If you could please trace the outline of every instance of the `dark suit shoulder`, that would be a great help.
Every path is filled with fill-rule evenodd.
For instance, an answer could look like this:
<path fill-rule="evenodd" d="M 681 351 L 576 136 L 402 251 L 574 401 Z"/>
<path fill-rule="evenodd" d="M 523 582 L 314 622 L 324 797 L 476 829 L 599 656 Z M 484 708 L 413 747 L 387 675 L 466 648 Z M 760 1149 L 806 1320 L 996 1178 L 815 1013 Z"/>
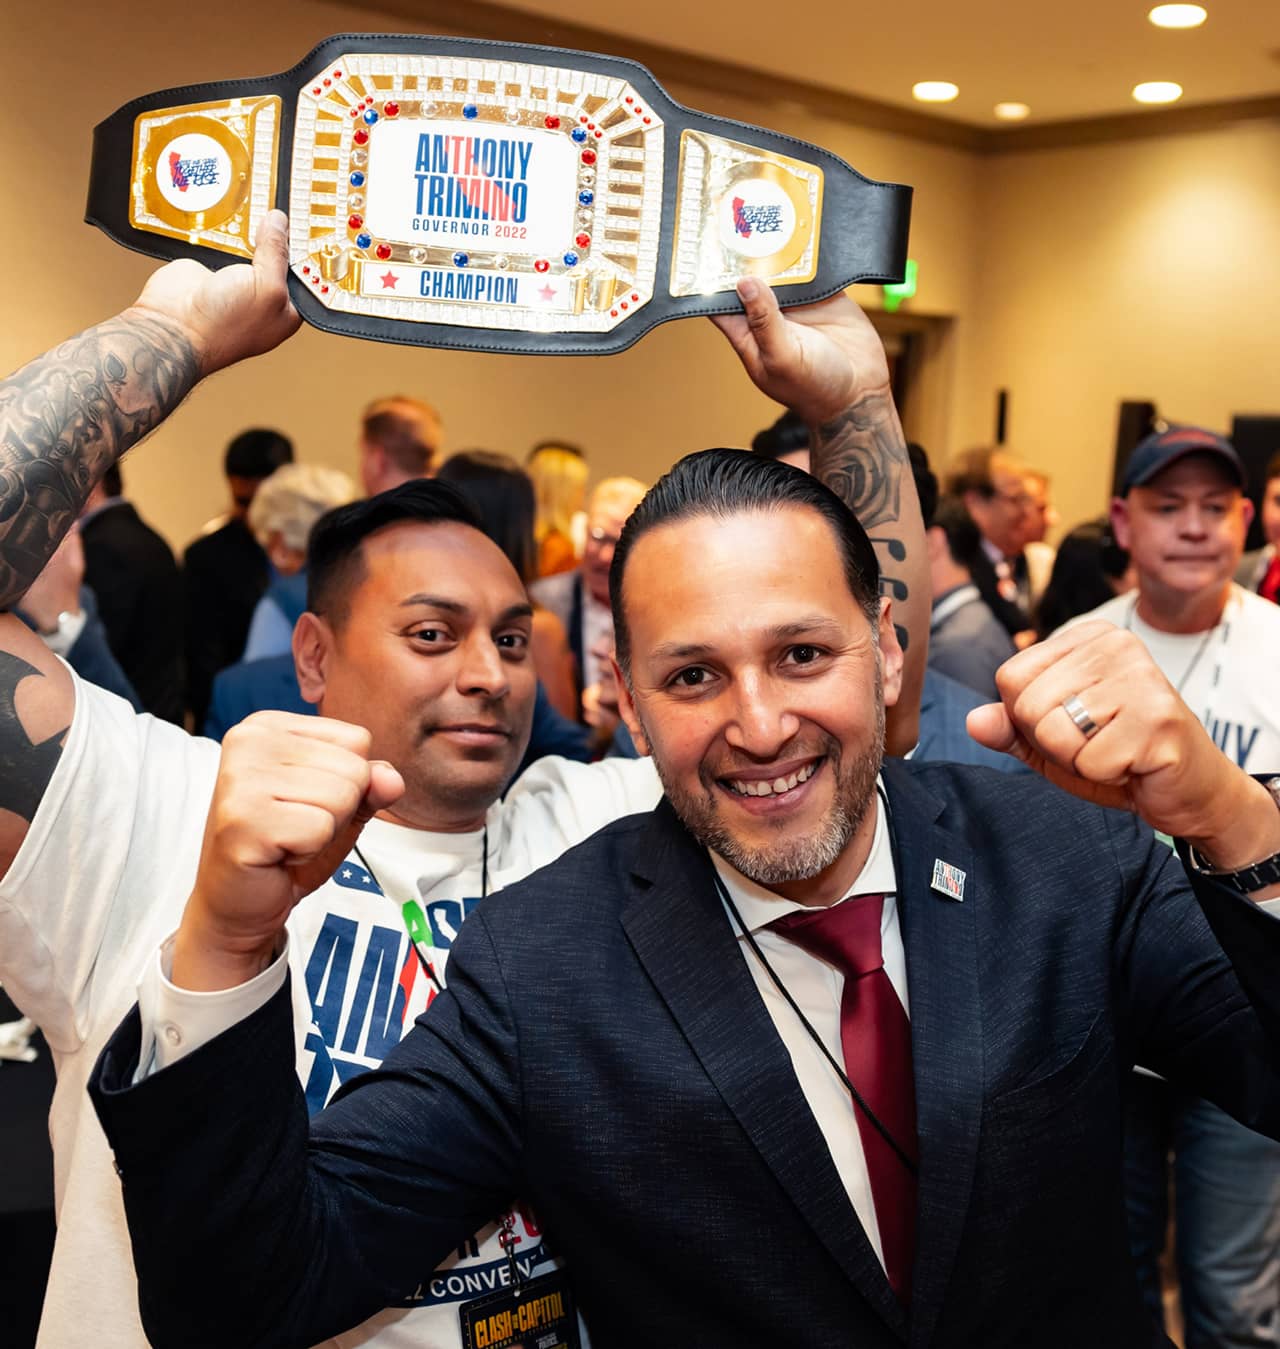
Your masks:
<path fill-rule="evenodd" d="M 1151 867 L 1160 870 L 1177 860 L 1146 823 L 1130 812 L 1105 808 L 1073 796 L 1033 772 L 1010 774 L 968 764 L 887 760 L 885 770 L 892 805 L 895 801 L 894 785 L 910 784 L 907 795 L 914 810 L 932 800 L 937 825 L 967 842 L 994 873 L 1009 879 L 1020 879 L 1036 896 L 1067 896 L 1076 903 L 1091 886 L 1125 888 L 1124 878 L 1141 874 Z"/>
<path fill-rule="evenodd" d="M 920 788 L 936 797 L 949 813 L 958 812 L 961 818 L 968 816 L 976 822 L 994 817 L 1004 823 L 1019 824 L 1019 812 L 1030 812 L 1036 820 L 1066 817 L 1090 824 L 1091 828 L 1105 828 L 1109 818 L 1137 819 L 1127 812 L 1110 810 L 1075 797 L 1034 772 L 1010 775 L 987 766 L 941 761 L 886 760 L 886 774 L 892 780 L 904 774 Z"/>
<path fill-rule="evenodd" d="M 108 547 L 155 556 L 164 555 L 171 565 L 176 565 L 172 550 L 161 534 L 146 522 L 131 503 L 124 502 L 105 509 L 82 526 L 86 547 L 99 542 Z"/>

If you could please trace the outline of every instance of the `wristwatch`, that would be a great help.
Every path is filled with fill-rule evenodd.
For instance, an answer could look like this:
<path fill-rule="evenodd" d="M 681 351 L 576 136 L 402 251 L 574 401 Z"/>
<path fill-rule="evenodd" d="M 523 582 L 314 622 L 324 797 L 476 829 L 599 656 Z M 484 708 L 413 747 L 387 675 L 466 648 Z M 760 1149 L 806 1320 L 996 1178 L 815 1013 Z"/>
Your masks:
<path fill-rule="evenodd" d="M 1214 868 L 1196 852 L 1194 846 L 1187 848 L 1191 868 L 1198 874 L 1209 877 L 1246 895 L 1270 886 L 1280 884 L 1280 852 L 1238 871 L 1221 871 Z M 1280 809 L 1280 774 L 1264 779 L 1259 779 Z"/>

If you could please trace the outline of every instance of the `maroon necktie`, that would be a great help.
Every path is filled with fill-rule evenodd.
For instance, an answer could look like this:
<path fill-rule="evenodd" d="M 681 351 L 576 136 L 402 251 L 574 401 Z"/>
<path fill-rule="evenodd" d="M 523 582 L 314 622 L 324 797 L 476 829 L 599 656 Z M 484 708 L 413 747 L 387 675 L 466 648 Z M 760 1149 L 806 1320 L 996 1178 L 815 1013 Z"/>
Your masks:
<path fill-rule="evenodd" d="M 840 1013 L 840 1029 L 846 1075 L 872 1111 L 913 1163 L 918 1155 L 909 1020 L 884 968 L 881 940 L 883 895 L 853 897 L 831 907 L 794 913 L 769 924 L 770 928 L 845 974 Z M 867 1165 L 888 1280 L 902 1303 L 909 1306 L 916 1216 L 916 1179 L 861 1108 L 854 1109 Z"/>

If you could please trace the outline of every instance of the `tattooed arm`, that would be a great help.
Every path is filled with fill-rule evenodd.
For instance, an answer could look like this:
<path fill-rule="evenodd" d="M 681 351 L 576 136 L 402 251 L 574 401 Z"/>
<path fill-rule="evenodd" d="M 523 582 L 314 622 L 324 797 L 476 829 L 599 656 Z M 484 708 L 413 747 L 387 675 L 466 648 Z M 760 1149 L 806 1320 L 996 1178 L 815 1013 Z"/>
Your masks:
<path fill-rule="evenodd" d="M 849 505 L 871 538 L 879 560 L 881 594 L 892 601 L 895 626 L 905 657 L 899 701 L 887 714 L 886 737 L 889 752 L 903 754 L 913 748 L 918 738 L 919 712 L 927 654 L 931 597 L 924 528 L 904 436 L 888 388 L 869 392 L 828 422 L 811 426 L 811 471 Z"/>
<path fill-rule="evenodd" d="M 728 338 L 756 386 L 800 415 L 810 427 L 811 471 L 848 503 L 872 539 L 881 568 L 881 593 L 892 601 L 895 625 L 906 656 L 900 699 L 888 712 L 886 734 L 889 752 L 903 754 L 916 744 L 927 647 L 930 594 L 923 526 L 904 438 L 890 391 L 888 370 L 881 341 L 867 318 L 845 294 L 783 313 L 771 288 L 750 278 L 738 284 L 745 313 L 713 319 Z"/>
<path fill-rule="evenodd" d="M 0 611 L 13 608 L 52 555 L 106 469 L 169 414 L 201 378 L 240 359 L 272 349 L 293 332 L 300 323 L 286 292 L 286 221 L 274 211 L 263 220 L 253 265 L 231 265 L 214 273 L 190 260 L 171 263 L 153 274 L 135 305 L 35 360 L 0 383 Z M 73 711 L 73 686 L 66 671 L 41 640 L 10 613 L 0 612 L 0 872 L 8 870 L 51 778 Z"/>
<path fill-rule="evenodd" d="M 74 698 L 72 681 L 67 671 L 39 637 L 9 613 L 0 615 L 0 877 L 7 871 L 22 842 L 55 769 L 72 716 Z"/>
<path fill-rule="evenodd" d="M 190 260 L 171 263 L 154 274 L 133 307 L 46 353 L 0 383 L 0 610 L 10 607 L 36 577 L 80 511 L 92 487 L 121 455 L 163 421 L 201 378 L 240 359 L 271 349 L 296 329 L 299 321 L 285 290 L 286 242 L 284 215 L 274 211 L 263 221 L 253 265 L 235 265 L 213 272 Z"/>
<path fill-rule="evenodd" d="M 89 492 L 124 451 L 154 428 L 184 397 L 196 381 L 196 359 L 191 345 L 177 325 L 148 314 L 127 312 L 65 342 L 0 383 L 0 607 L 10 607 L 34 580 L 82 509 Z"/>

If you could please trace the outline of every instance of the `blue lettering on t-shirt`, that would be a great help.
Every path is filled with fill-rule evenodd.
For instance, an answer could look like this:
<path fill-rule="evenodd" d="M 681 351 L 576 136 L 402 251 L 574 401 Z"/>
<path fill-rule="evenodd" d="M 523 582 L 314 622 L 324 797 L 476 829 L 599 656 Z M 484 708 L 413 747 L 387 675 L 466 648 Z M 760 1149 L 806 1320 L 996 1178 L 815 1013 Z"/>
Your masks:
<path fill-rule="evenodd" d="M 447 950 L 453 943 L 464 920 L 481 900 L 478 896 L 457 900 L 437 900 L 426 904 L 426 913 L 432 936 L 432 944 L 437 948 Z"/>
<path fill-rule="evenodd" d="M 334 1066 L 322 1037 L 317 1031 L 313 1030 L 307 1036 L 304 1047 L 313 1054 L 312 1066 L 305 1085 L 305 1093 L 308 1112 L 314 1114 L 321 1110 L 326 1104 L 334 1076 Z"/>
<path fill-rule="evenodd" d="M 406 962 L 414 959 L 408 934 L 399 928 L 374 924 L 366 925 L 368 937 L 357 977 L 351 979 L 361 927 L 358 920 L 326 912 L 304 968 L 304 981 L 312 1012 L 312 1023 L 303 1048 L 313 1056 L 304 1086 L 309 1111 L 321 1109 L 337 1085 L 382 1062 L 404 1035 L 408 996 L 401 979 Z M 480 899 L 436 900 L 425 907 L 433 946 L 447 951 L 466 916 Z M 368 873 L 352 865 L 344 882 L 349 888 L 366 889 Z"/>
<path fill-rule="evenodd" d="M 1257 726 L 1250 727 L 1224 719 L 1220 720 L 1213 717 L 1206 717 L 1205 724 L 1212 738 L 1225 755 L 1232 758 L 1241 769 L 1245 768 L 1250 754 L 1258 738 L 1261 728 Z"/>
<path fill-rule="evenodd" d="M 326 1046 L 332 1047 L 336 1042 L 343 1011 L 358 925 L 354 920 L 327 913 L 306 966 L 304 978 L 315 1024 Z"/>
<path fill-rule="evenodd" d="M 303 976 L 314 1018 L 304 1046 L 314 1056 L 304 1089 L 310 1110 L 321 1109 L 337 1081 L 343 1082 L 382 1061 L 403 1035 L 407 991 L 399 980 L 408 951 L 406 934 L 391 927 L 372 924 L 359 974 L 353 985 L 351 975 L 359 928 L 358 921 L 327 912 L 306 963 Z"/>
<path fill-rule="evenodd" d="M 438 1270 L 405 1301 L 412 1304 L 436 1305 L 467 1300 L 508 1287 L 511 1281 L 510 1263 L 504 1258 L 460 1269 Z M 516 1264 L 522 1279 L 532 1279 L 535 1270 L 550 1258 L 545 1246 L 541 1241 L 535 1246 L 516 1257 Z"/>
<path fill-rule="evenodd" d="M 378 1064 L 401 1039 L 405 1008 L 405 991 L 398 981 L 402 962 L 402 943 L 406 940 L 404 933 L 391 928 L 374 926 L 371 931 L 341 1048 L 345 1054 L 357 1054 L 360 1035 L 368 1019 L 369 1025 L 363 1055 Z"/>

